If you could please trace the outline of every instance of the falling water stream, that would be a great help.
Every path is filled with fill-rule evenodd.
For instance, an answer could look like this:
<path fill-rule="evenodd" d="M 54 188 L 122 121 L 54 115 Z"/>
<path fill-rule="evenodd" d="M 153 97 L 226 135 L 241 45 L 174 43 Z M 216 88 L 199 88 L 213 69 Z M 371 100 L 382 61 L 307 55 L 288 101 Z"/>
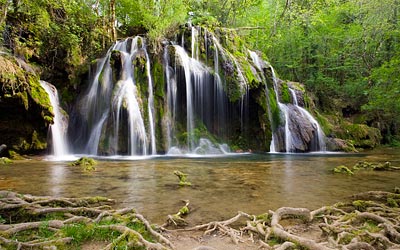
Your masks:
<path fill-rule="evenodd" d="M 66 138 L 67 124 L 67 120 L 62 112 L 60 108 L 60 104 L 58 96 L 58 91 L 54 86 L 49 83 L 44 81 L 40 81 L 41 86 L 45 89 L 50 99 L 50 102 L 53 108 L 54 117 L 53 122 L 50 126 L 51 135 L 52 139 L 52 147 L 53 151 L 52 153 L 54 157 L 66 157 L 69 153 L 68 146 Z"/>
<path fill-rule="evenodd" d="M 250 130 L 247 123 L 249 119 L 249 86 L 243 72 L 243 66 L 233 54 L 224 48 L 214 34 L 204 30 L 204 45 L 200 46 L 202 29 L 191 26 L 191 55 L 186 51 L 183 38 L 182 45 L 170 43 L 164 47 L 163 63 L 166 93 L 166 104 L 164 108 L 167 111 L 161 119 L 155 107 L 154 93 L 155 89 L 151 69 L 152 63 L 146 47 L 146 40 L 141 37 L 128 38 L 117 42 L 109 49 L 104 57 L 99 59 L 91 77 L 88 90 L 80 96 L 70 119 L 68 138 L 72 149 L 72 154 L 97 155 L 115 155 L 138 156 L 155 155 L 159 152 L 166 152 L 173 155 L 186 154 L 224 154 L 230 150 L 223 142 L 234 136 L 247 137 L 246 131 Z M 295 90 L 289 89 L 292 95 L 293 103 L 281 103 L 278 94 L 278 82 L 274 69 L 254 52 L 248 51 L 253 63 L 248 65 L 256 78 L 265 85 L 270 123 L 274 123 L 270 105 L 269 89 L 266 83 L 265 66 L 270 67 L 272 72 L 273 88 L 282 118 L 281 127 L 272 133 L 271 152 L 283 151 L 277 144 L 284 144 L 284 152 L 295 152 L 299 149 L 294 145 L 301 140 L 291 130 L 295 122 L 293 116 L 294 112 L 300 113 L 313 130 L 311 145 L 307 145 L 304 151 L 326 151 L 324 136 L 318 123 L 309 112 L 298 104 Z M 239 100 L 232 102 L 228 96 L 224 73 L 225 66 L 236 79 Z M 210 56 L 211 67 L 200 61 L 200 52 L 203 47 L 208 51 L 214 49 Z M 160 118 L 165 126 L 159 133 Z M 163 143 L 167 146 L 163 148 L 156 148 Z M 220 57 L 224 66 L 220 70 Z M 186 123 L 186 129 L 182 129 L 182 123 Z M 240 126 L 232 124 L 238 121 Z M 183 134 L 186 138 L 182 139 Z"/>
<path fill-rule="evenodd" d="M 91 82 L 87 93 L 78 104 L 79 112 L 78 124 L 74 124 L 77 131 L 72 137 L 77 139 L 72 143 L 77 146 L 74 153 L 96 155 L 100 154 L 99 149 L 109 152 L 116 155 L 122 152 L 128 155 L 139 155 L 156 154 L 153 83 L 151 75 L 150 60 L 145 45 L 144 39 L 140 37 L 135 37 L 116 42 L 107 53 L 105 57 L 99 60 L 94 76 Z M 144 53 L 148 90 L 147 106 L 149 123 L 146 126 L 139 103 L 144 103 L 138 93 L 137 84 L 145 84 L 136 82 L 134 73 L 135 67 L 132 63 L 136 58 L 141 56 Z M 119 74 L 115 80 L 115 75 L 119 72 L 113 72 L 111 65 L 111 57 L 117 52 L 119 52 L 121 67 Z M 127 137 L 120 134 L 127 130 Z M 79 145 L 86 145 L 82 149 Z M 117 60 L 114 56 L 113 60 Z"/>

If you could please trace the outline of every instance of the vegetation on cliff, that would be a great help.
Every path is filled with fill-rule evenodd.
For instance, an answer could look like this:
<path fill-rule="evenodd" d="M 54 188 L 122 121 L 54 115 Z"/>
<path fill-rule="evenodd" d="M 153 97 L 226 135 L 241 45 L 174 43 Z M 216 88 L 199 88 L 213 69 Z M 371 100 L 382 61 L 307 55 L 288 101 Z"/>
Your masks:
<path fill-rule="evenodd" d="M 217 35 L 225 48 L 236 58 L 244 76 L 251 88 L 256 89 L 260 81 L 254 75 L 246 55 L 245 47 L 250 47 L 264 53 L 283 79 L 288 79 L 304 83 L 307 91 L 311 91 L 321 118 L 325 123 L 324 130 L 330 130 L 329 136 L 345 139 L 357 147 L 373 147 L 381 142 L 394 144 L 398 141 L 400 109 L 398 102 L 399 92 L 397 71 L 399 67 L 399 43 L 398 0 L 387 1 L 383 4 L 376 0 L 361 4 L 358 0 L 339 1 L 335 0 L 326 0 L 314 2 L 308 0 L 295 2 L 279 0 L 273 1 L 254 0 L 248 1 L 219 0 L 205 1 L 154 1 L 150 0 L 130 1 L 99 1 L 83 0 L 75 1 L 53 0 L 44 2 L 40 0 L 26 0 L 14 1 L 0 0 L 0 44 L 2 49 L 21 59 L 19 63 L 22 67 L 28 63 L 33 64 L 38 76 L 54 84 L 62 95 L 63 104 L 68 110 L 79 92 L 85 87 L 89 65 L 93 60 L 101 55 L 116 38 L 140 34 L 148 36 L 151 52 L 158 57 L 155 61 L 160 61 L 160 52 L 166 38 L 174 40 L 182 27 L 188 22 L 206 27 Z M 233 101 L 239 96 L 237 81 L 238 71 L 234 70 L 226 75 L 228 92 Z M 15 76 L 9 73 L 1 74 L 2 80 L 20 82 L 21 71 L 17 71 Z M 273 99 L 270 95 L 271 115 L 278 117 Z M 266 133 L 277 125 L 261 121 Z M 229 71 L 235 63 L 228 59 L 225 64 L 225 71 Z M 283 88 L 282 102 L 289 102 L 288 92 Z M 28 105 L 26 96 L 22 91 L 19 97 L 24 104 Z M 265 120 L 266 106 L 259 116 L 260 120 Z M 39 78 L 30 76 L 32 87 Z M 256 94 L 256 102 L 261 106 L 260 96 Z M 51 115 L 45 115 L 47 122 L 51 122 Z M 156 84 L 155 89 L 162 90 L 162 86 Z M 31 96 L 36 94 L 33 86 Z M 156 74 L 163 74 L 158 69 Z"/>
<path fill-rule="evenodd" d="M 39 79 L 32 68 L 23 61 L 8 54 L 4 53 L 0 55 L 0 106 L 1 110 L 0 129 L 2 143 L 6 145 L 9 149 L 21 152 L 35 152 L 46 149 L 47 145 L 47 126 L 53 122 L 53 111 L 47 94 L 40 84 Z"/>

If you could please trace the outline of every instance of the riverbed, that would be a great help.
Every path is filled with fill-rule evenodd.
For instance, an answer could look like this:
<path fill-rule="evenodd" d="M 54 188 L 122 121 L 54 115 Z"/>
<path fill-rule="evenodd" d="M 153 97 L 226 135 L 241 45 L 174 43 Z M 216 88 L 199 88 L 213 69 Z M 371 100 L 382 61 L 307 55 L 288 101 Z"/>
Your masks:
<path fill-rule="evenodd" d="M 223 156 L 199 157 L 189 156 L 173 157 L 161 156 L 142 158 L 129 158 L 119 157 L 98 159 L 95 172 L 83 172 L 80 167 L 69 166 L 67 161 L 53 161 L 46 158 L 35 158 L 30 160 L 16 161 L 12 165 L 0 166 L 0 189 L 36 195 L 72 197 L 91 196 L 104 196 L 115 199 L 117 207 L 132 207 L 144 215 L 153 223 L 163 223 L 167 215 L 176 213 L 183 204 L 182 200 L 190 200 L 192 211 L 188 218 L 189 222 L 198 223 L 224 219 L 234 216 L 238 210 L 253 214 L 260 214 L 283 206 L 304 207 L 312 209 L 344 200 L 353 194 L 371 190 L 392 191 L 395 186 L 400 186 L 400 171 L 381 172 L 375 171 L 360 171 L 352 176 L 341 174 L 333 174 L 332 169 L 339 165 L 352 166 L 359 161 L 379 163 L 390 161 L 393 166 L 400 166 L 400 150 L 388 148 L 355 154 L 338 153 L 278 154 L 235 154 Z M 175 169 L 185 173 L 192 186 L 180 187 L 178 179 L 174 174 Z"/>

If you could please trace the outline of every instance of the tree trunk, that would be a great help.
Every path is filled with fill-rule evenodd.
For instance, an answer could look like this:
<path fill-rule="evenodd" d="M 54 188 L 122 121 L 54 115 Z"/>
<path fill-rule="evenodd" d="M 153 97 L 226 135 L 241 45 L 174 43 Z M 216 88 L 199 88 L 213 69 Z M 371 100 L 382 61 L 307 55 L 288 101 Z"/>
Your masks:
<path fill-rule="evenodd" d="M 111 0 L 110 3 L 110 21 L 109 26 L 110 24 L 110 30 L 111 38 L 114 42 L 117 38 L 116 29 L 116 23 L 115 25 L 116 20 L 115 11 L 115 4 L 116 0 Z"/>

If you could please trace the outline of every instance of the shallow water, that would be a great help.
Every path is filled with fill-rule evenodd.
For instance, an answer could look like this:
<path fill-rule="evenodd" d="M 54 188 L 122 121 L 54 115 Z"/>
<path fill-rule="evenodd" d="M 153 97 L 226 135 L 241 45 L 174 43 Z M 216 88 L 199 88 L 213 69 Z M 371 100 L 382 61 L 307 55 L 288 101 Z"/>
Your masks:
<path fill-rule="evenodd" d="M 390 191 L 396 186 L 400 186 L 400 171 L 392 172 L 361 171 L 352 176 L 333 174 L 332 169 L 339 165 L 353 166 L 357 161 L 381 162 L 390 161 L 395 166 L 400 166 L 400 151 L 392 148 L 356 154 L 263 154 L 233 155 L 224 157 L 202 158 L 157 157 L 152 159 L 136 160 L 110 159 L 100 159 L 95 172 L 85 173 L 78 167 L 68 166 L 68 162 L 56 162 L 45 160 L 35 160 L 19 161 L 9 166 L 0 166 L 0 188 L 37 195 L 65 196 L 69 197 L 92 196 L 106 196 L 117 200 L 117 207 L 133 207 L 154 223 L 161 223 L 165 221 L 166 215 L 176 213 L 183 204 L 182 200 L 189 200 L 194 209 L 187 220 L 197 223 L 227 218 L 235 215 L 239 210 L 254 214 L 258 214 L 283 206 L 306 207 L 311 209 L 337 202 L 357 193 L 372 190 L 381 190 Z M 194 185 L 191 187 L 179 187 L 177 178 L 173 173 L 176 169 L 188 174 L 188 180 Z"/>

